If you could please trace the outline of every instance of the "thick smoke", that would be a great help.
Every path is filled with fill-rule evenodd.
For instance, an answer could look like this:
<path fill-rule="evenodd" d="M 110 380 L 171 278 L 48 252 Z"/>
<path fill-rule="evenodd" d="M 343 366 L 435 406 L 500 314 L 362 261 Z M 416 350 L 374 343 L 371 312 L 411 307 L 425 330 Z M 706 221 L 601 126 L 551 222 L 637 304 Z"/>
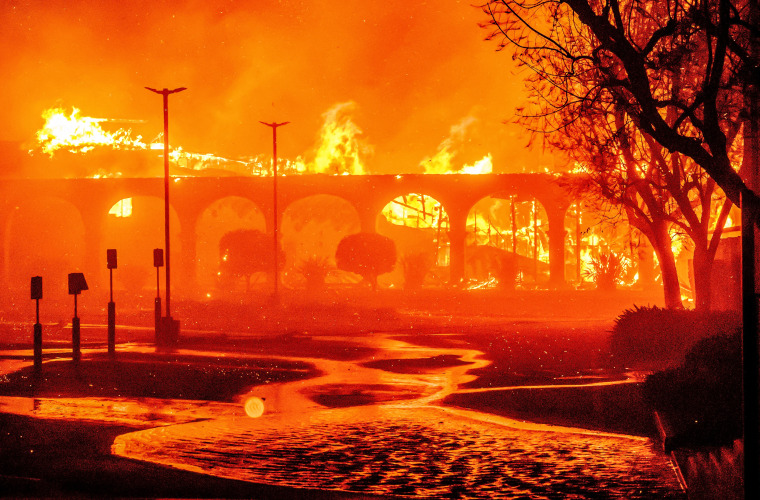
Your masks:
<path fill-rule="evenodd" d="M 326 111 L 338 103 L 353 101 L 358 105 L 353 120 L 375 152 L 364 168 L 373 173 L 421 172 L 420 160 L 433 155 L 451 127 L 464 116 L 476 116 L 482 133 L 472 140 L 471 162 L 491 152 L 495 171 L 518 171 L 537 163 L 534 153 L 514 154 L 523 149 L 528 138 L 514 125 L 506 125 L 520 99 L 522 86 L 508 55 L 496 53 L 477 25 L 484 15 L 467 1 L 447 0 L 426 3 L 405 1 L 329 2 L 315 0 L 239 2 L 215 0 L 96 2 L 81 0 L 54 0 L 47 2 L 3 2 L 0 8 L 0 68 L 4 77 L 0 83 L 0 141 L 28 142 L 42 124 L 41 111 L 54 106 L 81 108 L 82 115 L 143 121 L 133 126 L 135 132 L 150 141 L 162 128 L 161 99 L 143 87 L 188 87 L 187 91 L 170 97 L 170 140 L 188 151 L 238 158 L 271 152 L 271 132 L 258 121 L 291 121 L 278 136 L 279 154 L 286 159 L 309 155 Z"/>

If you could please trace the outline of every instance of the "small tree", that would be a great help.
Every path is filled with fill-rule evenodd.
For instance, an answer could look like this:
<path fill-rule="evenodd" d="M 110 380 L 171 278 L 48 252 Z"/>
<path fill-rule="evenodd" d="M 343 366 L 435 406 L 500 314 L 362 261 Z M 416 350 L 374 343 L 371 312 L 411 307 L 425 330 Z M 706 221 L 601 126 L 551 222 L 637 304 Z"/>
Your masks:
<path fill-rule="evenodd" d="M 306 289 L 310 291 L 318 291 L 323 289 L 325 285 L 325 280 L 330 271 L 330 264 L 328 259 L 312 256 L 301 263 L 297 270 L 304 276 L 306 283 Z"/>
<path fill-rule="evenodd" d="M 404 283 L 405 290 L 416 290 L 422 287 L 425 278 L 432 266 L 435 259 L 433 255 L 423 252 L 417 253 L 407 254 L 402 257 L 401 262 L 403 267 Z"/>
<path fill-rule="evenodd" d="M 584 272 L 585 276 L 595 283 L 598 290 L 605 291 L 613 291 L 616 287 L 617 281 L 623 274 L 627 266 L 624 257 L 611 251 L 601 252 L 596 256 L 592 257 L 590 264 L 590 268 Z"/>
<path fill-rule="evenodd" d="M 377 287 L 377 276 L 392 271 L 396 261 L 396 251 L 395 244 L 392 239 L 375 233 L 362 232 L 347 236 L 339 242 L 335 256 L 338 269 L 353 272 L 360 275 L 372 285 L 374 291 Z"/>
<path fill-rule="evenodd" d="M 222 276 L 244 277 L 246 281 L 246 291 L 250 291 L 250 278 L 256 272 L 271 272 L 273 265 L 273 246 L 272 237 L 257 230 L 240 229 L 227 233 L 220 239 L 219 246 L 220 270 Z M 284 253 L 280 247 L 279 252 L 279 268 L 283 267 L 285 260 Z"/>

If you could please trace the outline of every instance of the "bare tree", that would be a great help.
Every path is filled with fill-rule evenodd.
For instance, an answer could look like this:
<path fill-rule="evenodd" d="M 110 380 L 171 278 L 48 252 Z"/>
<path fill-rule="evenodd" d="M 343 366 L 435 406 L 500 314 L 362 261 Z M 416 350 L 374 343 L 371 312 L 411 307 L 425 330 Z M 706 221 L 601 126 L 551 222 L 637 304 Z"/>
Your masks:
<path fill-rule="evenodd" d="M 735 144 L 743 109 L 742 82 L 754 77 L 747 73 L 748 54 L 733 55 L 720 45 L 731 43 L 740 53 L 742 28 L 747 39 L 752 31 L 739 27 L 724 36 L 715 31 L 721 22 L 738 25 L 742 16 L 724 16 L 708 2 L 634 0 L 586 2 L 576 0 L 532 2 L 502 0 L 489 2 L 482 7 L 490 16 L 491 37 L 502 36 L 501 48 L 511 43 L 520 62 L 535 71 L 529 79 L 536 107 L 524 113 L 522 121 L 538 132 L 560 132 L 548 135 L 550 143 L 585 164 L 592 185 L 583 188 L 623 206 L 630 222 L 648 237 L 658 256 L 662 272 L 666 306 L 681 307 L 680 290 L 671 243 L 671 232 L 675 228 L 693 241 L 696 302 L 699 309 L 709 308 L 711 269 L 723 225 L 733 202 L 724 199 L 717 183 L 732 187 L 735 200 L 747 189 L 732 166 L 740 162 L 741 154 Z M 708 167 L 721 174 L 707 178 Z"/>
<path fill-rule="evenodd" d="M 533 71 L 532 88 L 535 97 L 542 102 L 541 114 L 548 118 L 542 130 L 551 131 L 551 125 L 563 126 L 550 118 L 559 110 L 582 112 L 613 106 L 625 112 L 639 129 L 671 153 L 678 153 L 692 160 L 708 174 L 736 205 L 744 197 L 746 207 L 760 209 L 760 198 L 748 188 L 738 173 L 738 159 L 731 156 L 729 136 L 731 128 L 744 119 L 742 92 L 747 84 L 754 86 L 760 81 L 756 56 L 750 48 L 760 35 L 760 31 L 750 20 L 749 0 L 491 0 L 481 6 L 490 19 L 485 25 L 490 29 L 489 37 L 498 39 L 501 47 L 515 47 L 515 58 Z"/>
<path fill-rule="evenodd" d="M 588 202 L 600 208 L 603 201 L 608 201 L 620 206 L 630 224 L 640 230 L 652 244 L 660 264 L 666 306 L 670 308 L 682 307 L 679 278 L 672 246 L 674 237 L 687 237 L 693 252 L 694 284 L 696 309 L 709 309 L 711 293 L 711 269 L 726 220 L 733 205 L 716 185 L 715 181 L 691 160 L 677 153 L 669 153 L 651 138 L 642 133 L 618 111 L 588 123 L 583 118 L 564 129 L 564 134 L 555 134 L 549 139 L 555 146 L 568 149 L 571 157 L 579 162 L 581 173 L 572 186 L 578 194 L 583 194 Z"/>

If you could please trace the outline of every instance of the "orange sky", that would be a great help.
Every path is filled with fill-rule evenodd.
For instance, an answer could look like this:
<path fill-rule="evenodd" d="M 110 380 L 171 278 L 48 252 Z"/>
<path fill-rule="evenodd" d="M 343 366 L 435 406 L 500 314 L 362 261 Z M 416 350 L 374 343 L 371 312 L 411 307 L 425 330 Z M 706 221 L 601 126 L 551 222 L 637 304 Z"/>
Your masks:
<path fill-rule="evenodd" d="M 455 163 L 471 163 L 491 152 L 496 173 L 533 170 L 551 161 L 525 149 L 528 137 L 516 125 L 504 125 L 524 96 L 521 76 L 516 73 L 509 52 L 496 53 L 495 43 L 482 41 L 487 32 L 476 25 L 485 17 L 469 0 L 362 0 L 280 0 L 240 1 L 202 0 L 162 1 L 10 0 L 0 5 L 0 72 L 0 141 L 30 140 L 42 124 L 41 111 L 52 106 L 79 107 L 85 116 L 146 120 L 144 124 L 127 125 L 150 141 L 162 127 L 160 98 L 142 87 L 189 87 L 187 91 L 170 98 L 170 137 L 173 146 L 181 145 L 187 151 L 236 157 L 271 152 L 271 130 L 259 124 L 259 120 L 292 122 L 278 132 L 280 157 L 312 155 L 324 112 L 339 103 L 354 102 L 353 120 L 364 132 L 363 138 L 374 151 L 366 162 L 369 173 L 421 172 L 420 161 L 432 155 L 456 124 L 468 123 Z"/>

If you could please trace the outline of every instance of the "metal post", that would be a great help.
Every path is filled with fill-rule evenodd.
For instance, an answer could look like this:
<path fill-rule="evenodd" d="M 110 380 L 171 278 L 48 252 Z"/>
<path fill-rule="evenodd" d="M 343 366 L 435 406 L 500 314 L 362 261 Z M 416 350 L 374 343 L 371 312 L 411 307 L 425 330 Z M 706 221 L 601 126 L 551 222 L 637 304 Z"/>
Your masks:
<path fill-rule="evenodd" d="M 42 357 L 42 327 L 40 323 L 40 307 L 39 302 L 42 297 L 42 276 L 33 276 L 30 285 L 31 291 L 30 298 L 36 301 L 35 307 L 36 311 L 36 321 L 33 328 L 33 339 L 34 367 L 35 373 L 41 373 Z"/>
<path fill-rule="evenodd" d="M 34 349 L 34 366 L 35 372 L 40 372 L 42 363 L 42 326 L 40 322 L 39 307 L 39 299 L 35 299 L 36 303 L 36 322 L 34 325 L 33 333 Z"/>
<path fill-rule="evenodd" d="M 183 87 L 171 90 L 165 88 L 161 90 L 145 87 L 146 89 L 158 94 L 162 95 L 163 100 L 164 150 L 164 181 L 165 235 L 166 269 L 165 273 L 166 289 L 166 316 L 168 319 L 168 324 L 172 325 L 171 318 L 170 300 L 171 288 L 170 279 L 171 273 L 170 228 L 169 177 L 169 155 L 168 116 L 168 95 L 180 92 L 187 89 Z"/>
<path fill-rule="evenodd" d="M 758 457 L 760 453 L 760 437 L 758 428 L 760 417 L 758 402 L 760 391 L 758 387 L 758 368 L 760 361 L 758 354 L 758 298 L 756 292 L 755 271 L 755 242 L 754 217 L 748 208 L 742 207 L 742 276 L 743 324 L 742 345 L 744 424 L 745 469 L 744 474 L 745 494 L 754 493 L 744 498 L 754 498 L 759 489 L 757 474 L 760 464 Z"/>
<path fill-rule="evenodd" d="M 159 341 L 161 325 L 162 307 L 160 294 L 159 273 L 159 269 L 157 266 L 156 269 L 157 293 L 154 303 L 154 312 L 156 343 L 160 343 Z"/>
<path fill-rule="evenodd" d="M 511 218 L 512 240 L 512 253 L 516 255 L 516 247 L 517 243 L 516 236 L 516 231 L 515 208 L 515 199 L 514 195 L 511 199 Z"/>
<path fill-rule="evenodd" d="M 538 283 L 538 237 L 537 214 L 536 204 L 535 200 L 532 202 L 533 214 L 534 237 L 533 246 L 533 258 L 534 283 L 537 287 Z"/>
<path fill-rule="evenodd" d="M 743 195 L 741 199 L 742 217 L 742 294 L 743 308 L 742 356 L 743 378 L 744 491 L 744 498 L 757 498 L 760 493 L 760 362 L 758 324 L 758 301 L 756 277 L 756 267 L 757 259 L 756 250 L 757 219 L 759 214 L 745 207 Z M 744 141 L 745 159 L 749 168 L 744 171 L 746 185 L 756 193 L 760 187 L 760 133 L 758 121 L 760 117 L 760 105 L 758 101 L 758 86 L 756 81 L 745 83 L 744 94 L 748 117 L 745 123 Z M 756 26 L 760 20 L 760 11 L 757 0 L 750 0 L 748 18 L 750 26 Z M 756 36 L 750 35 L 750 44 L 749 51 L 752 60 L 756 61 L 760 50 Z"/>
<path fill-rule="evenodd" d="M 581 230 L 581 219 L 580 206 L 579 202 L 576 206 L 576 256 L 577 278 L 577 282 L 580 284 L 582 281 L 582 272 L 581 265 L 582 261 L 581 256 L 581 239 L 582 235 Z"/>
<path fill-rule="evenodd" d="M 279 254 L 278 233 L 277 180 L 278 176 L 277 169 L 277 137 L 276 132 L 278 127 L 286 125 L 290 122 L 275 123 L 277 122 L 268 123 L 261 121 L 262 124 L 272 128 L 273 138 L 273 249 L 274 253 L 273 260 L 273 268 L 274 284 L 273 299 L 278 301 L 279 273 Z"/>
<path fill-rule="evenodd" d="M 81 342 L 80 327 L 80 321 L 78 317 L 77 310 L 77 300 L 78 294 L 74 294 L 74 316 L 72 320 L 72 358 L 75 363 L 79 363 L 81 356 L 81 351 L 80 346 Z"/>
<path fill-rule="evenodd" d="M 115 304 L 113 300 L 113 269 L 109 267 L 109 280 L 110 300 L 108 304 L 108 329 L 107 333 L 108 341 L 108 350 L 109 356 L 114 357 L 115 355 Z"/>

